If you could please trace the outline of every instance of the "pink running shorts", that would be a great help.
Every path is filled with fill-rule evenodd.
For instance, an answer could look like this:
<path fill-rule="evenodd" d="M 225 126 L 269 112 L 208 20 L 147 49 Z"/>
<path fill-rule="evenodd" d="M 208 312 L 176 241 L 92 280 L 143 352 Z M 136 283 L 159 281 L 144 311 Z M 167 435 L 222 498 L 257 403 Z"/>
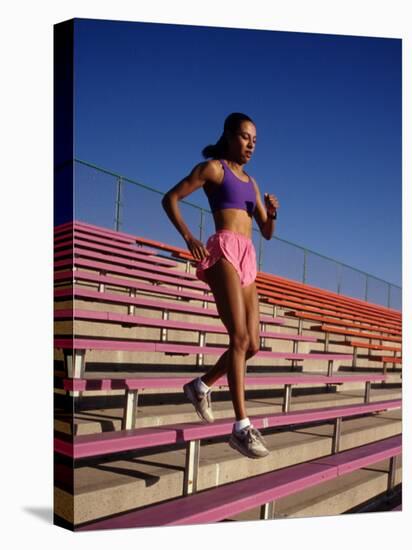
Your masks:
<path fill-rule="evenodd" d="M 256 258 L 255 248 L 251 239 L 244 235 L 230 230 L 222 229 L 210 236 L 206 244 L 206 248 L 210 255 L 198 262 L 196 269 L 196 276 L 202 281 L 207 282 L 204 275 L 204 271 L 212 266 L 223 256 L 234 266 L 239 276 L 241 286 L 245 287 L 253 283 L 257 275 Z"/>

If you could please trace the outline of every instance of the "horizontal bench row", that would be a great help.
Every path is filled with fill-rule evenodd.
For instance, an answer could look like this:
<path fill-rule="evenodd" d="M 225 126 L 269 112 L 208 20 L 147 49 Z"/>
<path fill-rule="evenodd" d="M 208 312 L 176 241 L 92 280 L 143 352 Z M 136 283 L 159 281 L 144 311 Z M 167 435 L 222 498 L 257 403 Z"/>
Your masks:
<path fill-rule="evenodd" d="M 123 413 L 122 428 L 127 429 L 135 427 L 138 399 L 138 392 L 147 389 L 159 389 L 181 388 L 192 379 L 188 377 L 161 377 L 107 378 L 92 379 L 78 378 L 70 378 L 62 380 L 64 391 L 71 392 L 125 390 L 125 399 Z M 256 388 L 272 388 L 276 386 L 284 386 L 284 394 L 282 410 L 287 413 L 290 409 L 292 396 L 292 387 L 305 384 L 330 386 L 347 383 L 365 383 L 364 402 L 369 404 L 371 383 L 382 383 L 386 380 L 385 376 L 376 374 L 360 375 L 316 375 L 312 374 L 300 375 L 285 375 L 259 376 L 245 375 L 245 388 L 248 390 Z M 227 376 L 222 376 L 215 384 L 215 388 L 228 388 Z"/>
<path fill-rule="evenodd" d="M 364 307 L 366 314 L 370 315 L 374 308 L 373 304 L 368 304 L 358 301 L 358 307 Z M 341 301 L 348 300 L 354 300 L 345 297 L 337 296 L 333 296 L 331 292 L 328 300 L 333 300 L 333 299 Z M 285 281 L 281 282 L 286 288 L 297 284 L 292 281 Z M 191 274 L 186 274 L 181 271 L 177 273 L 179 273 L 179 277 L 184 278 L 186 277 L 191 278 L 195 277 Z M 265 278 L 267 280 L 273 279 L 273 276 L 268 274 L 261 274 L 261 278 Z M 385 312 L 385 315 L 389 315 L 393 311 L 384 308 L 380 308 Z M 87 255 L 87 250 L 78 249 L 79 254 Z M 95 257 L 108 260 L 107 255 L 98 255 Z M 400 317 L 398 313 L 397 318 L 399 323 L 397 326 L 400 328 Z M 203 282 L 197 281 L 196 284 L 202 287 Z M 385 325 L 385 321 L 382 317 L 378 319 L 380 319 L 382 324 Z M 310 291 L 315 292 L 319 292 L 320 290 L 315 288 Z M 265 289 L 261 288 L 261 294 L 265 295 L 264 294 L 264 290 Z M 303 285 L 301 290 L 308 291 Z M 301 305 L 304 305 L 304 298 L 302 298 Z M 266 288 L 269 292 L 270 288 L 266 284 Z M 82 231 L 82 229 L 74 229 L 77 231 Z M 135 237 L 135 242 L 140 238 Z M 92 244 L 88 244 L 89 249 Z M 275 280 L 280 279 L 275 277 L 274 281 Z M 365 321 L 369 321 L 369 319 L 365 319 Z M 330 304 L 329 307 L 333 307 Z M 397 325 L 392 325 L 395 327 Z M 299 302 L 297 305 L 299 306 Z M 267 295 L 270 296 L 270 294 Z"/>
<path fill-rule="evenodd" d="M 125 429 L 115 431 L 75 436 L 70 437 L 62 433 L 54 438 L 54 448 L 56 452 L 74 459 L 97 457 L 110 454 L 152 448 L 157 446 L 174 445 L 181 443 L 186 443 L 186 461 L 183 494 L 196 491 L 198 474 L 201 441 L 223 436 L 230 434 L 233 426 L 233 420 L 223 419 L 210 424 L 194 423 L 185 423 L 169 426 L 163 426 L 151 428 Z M 339 452 L 342 419 L 369 414 L 376 414 L 384 411 L 400 409 L 402 402 L 398 399 L 375 402 L 313 409 L 254 416 L 251 420 L 256 428 L 263 430 L 271 428 L 305 424 L 314 422 L 335 421 L 335 426 L 331 449 L 333 453 Z"/>
<path fill-rule="evenodd" d="M 75 272 L 67 271 L 57 272 L 55 275 L 55 282 L 71 282 L 76 281 L 91 282 L 95 282 L 99 284 L 99 293 L 105 294 L 105 285 L 112 285 L 129 292 L 136 291 L 159 293 L 168 296 L 174 296 L 180 300 L 187 299 L 197 300 L 203 302 L 203 310 L 208 303 L 214 303 L 213 297 L 209 295 L 175 290 L 157 285 L 129 281 L 106 275 L 101 275 L 82 270 L 76 270 Z M 368 339 L 376 339 L 401 343 L 402 337 L 390 336 L 382 332 L 364 332 L 360 330 L 348 330 L 330 325 L 323 324 L 313 328 L 328 333 L 348 335 Z M 299 315 L 298 334 L 302 333 L 302 323 L 303 317 Z M 88 264 L 84 267 L 96 267 L 95 262 L 81 262 Z M 59 297 L 59 288 L 55 292 L 55 297 Z M 104 296 L 100 296 L 99 299 L 102 300 Z M 99 269 L 104 269 L 101 265 Z M 327 319 L 332 320 L 328 316 Z"/>
<path fill-rule="evenodd" d="M 83 377 L 86 369 L 86 350 L 118 351 L 164 353 L 170 355 L 180 355 L 184 356 L 197 354 L 208 355 L 220 355 L 226 351 L 226 347 L 192 345 L 129 340 L 84 338 L 75 338 L 71 337 L 54 339 L 54 348 L 63 350 L 65 359 L 65 370 L 69 377 L 74 378 Z M 328 361 L 328 375 L 333 375 L 333 361 L 351 361 L 352 355 L 326 353 L 294 353 L 266 351 L 260 350 L 254 357 L 273 359 L 282 359 L 287 361 L 318 360 Z"/>
<path fill-rule="evenodd" d="M 344 475 L 389 459 L 387 491 L 394 489 L 397 460 L 402 451 L 402 436 L 398 435 L 310 461 L 244 479 L 198 492 L 186 492 L 180 497 L 140 509 L 93 521 L 75 527 L 75 531 L 80 531 L 136 527 L 143 527 L 167 525 L 188 525 L 220 521 L 250 509 L 261 507 L 261 519 L 270 519 L 274 517 L 274 505 L 277 500 Z"/>

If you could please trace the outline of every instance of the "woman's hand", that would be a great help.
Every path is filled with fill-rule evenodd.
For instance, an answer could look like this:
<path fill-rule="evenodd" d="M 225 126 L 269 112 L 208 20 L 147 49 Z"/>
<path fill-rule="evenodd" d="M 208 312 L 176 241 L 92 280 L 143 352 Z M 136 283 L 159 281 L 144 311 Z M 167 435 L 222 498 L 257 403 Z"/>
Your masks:
<path fill-rule="evenodd" d="M 267 212 L 268 215 L 273 215 L 279 207 L 279 202 L 277 198 L 272 194 L 265 193 L 264 196 L 265 205 Z"/>
<path fill-rule="evenodd" d="M 209 251 L 206 249 L 202 242 L 192 236 L 185 239 L 187 247 L 192 254 L 195 259 L 199 261 L 203 260 L 205 257 L 210 255 Z"/>

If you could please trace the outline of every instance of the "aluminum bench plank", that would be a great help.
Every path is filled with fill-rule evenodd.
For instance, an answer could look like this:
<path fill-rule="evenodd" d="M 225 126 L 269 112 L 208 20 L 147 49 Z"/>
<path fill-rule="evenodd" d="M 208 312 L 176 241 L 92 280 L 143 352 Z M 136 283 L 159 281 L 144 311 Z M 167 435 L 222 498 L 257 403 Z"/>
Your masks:
<path fill-rule="evenodd" d="M 152 326 L 162 328 L 166 328 L 193 331 L 200 331 L 214 333 L 227 334 L 226 327 L 213 325 L 166 319 L 146 317 L 139 315 L 133 315 L 100 311 L 86 310 L 76 309 L 70 309 L 54 310 L 54 319 L 66 319 L 89 320 L 113 322 L 118 322 L 123 324 L 145 326 Z M 261 337 L 285 340 L 316 342 L 318 338 L 311 336 L 297 335 L 289 333 L 277 333 L 265 331 L 259 331 Z"/>
<path fill-rule="evenodd" d="M 244 511 L 303 490 L 359 468 L 368 466 L 386 458 L 398 455 L 401 451 L 400 439 L 396 436 L 383 441 L 375 442 L 356 449 L 345 451 L 323 459 L 319 459 L 252 477 L 169 501 L 147 507 L 145 509 L 124 513 L 115 517 L 98 520 L 82 526 L 75 527 L 75 531 L 132 527 L 144 527 L 162 525 L 183 525 L 214 522 L 227 518 Z M 361 466 L 358 456 L 362 455 Z"/>
<path fill-rule="evenodd" d="M 156 342 L 141 342 L 122 340 L 105 340 L 67 337 L 69 338 L 56 338 L 54 341 L 56 348 L 81 350 L 86 349 L 92 349 L 120 351 L 147 351 L 182 354 L 195 354 L 199 353 L 213 355 L 222 354 L 228 347 L 203 346 L 180 344 L 175 344 Z M 352 360 L 352 355 L 324 353 L 308 353 L 310 354 L 264 351 L 260 350 L 254 357 L 259 357 L 276 358 L 290 360 Z"/>
<path fill-rule="evenodd" d="M 126 296 L 117 293 L 105 292 L 79 287 L 72 289 L 54 289 L 54 298 L 86 298 L 101 302 L 129 304 L 152 309 L 159 309 L 189 313 L 220 318 L 218 313 L 215 307 L 208 308 L 204 308 L 197 306 L 186 305 L 180 301 L 176 300 L 172 302 L 159 299 L 158 300 L 139 296 L 134 297 Z M 260 314 L 260 321 L 266 324 L 281 325 L 285 322 L 282 318 L 265 315 Z"/>
<path fill-rule="evenodd" d="M 120 378 L 102 379 L 68 378 L 64 379 L 63 386 L 66 391 L 87 391 L 127 389 L 132 390 L 141 389 L 166 388 L 181 387 L 186 383 L 192 380 L 194 377 L 168 377 L 160 376 L 158 377 Z M 312 374 L 306 375 L 297 374 L 293 375 L 254 376 L 252 375 L 245 375 L 245 384 L 249 387 L 258 386 L 262 386 L 310 384 L 340 384 L 349 382 L 381 382 L 386 379 L 385 375 L 377 374 L 355 375 L 332 375 L 332 376 Z M 228 386 L 227 376 L 222 376 L 214 385 L 223 387 Z"/>
<path fill-rule="evenodd" d="M 233 426 L 233 420 L 221 419 L 211 424 L 195 423 L 186 423 L 170 426 L 132 429 L 75 436 L 72 441 L 57 436 L 54 440 L 54 449 L 61 454 L 77 459 L 103 455 L 113 453 L 154 447 L 160 445 L 171 444 L 212 438 L 230 434 Z M 250 419 L 256 428 L 261 429 L 323 421 L 334 419 L 339 417 L 343 418 L 401 408 L 402 400 L 388 400 L 373 403 L 321 408 L 268 415 L 259 415 Z"/>
<path fill-rule="evenodd" d="M 152 264 L 162 266 L 168 266 L 171 268 L 175 268 L 179 265 L 176 261 L 161 257 L 155 254 L 147 254 L 147 252 L 143 253 L 137 248 L 128 247 L 128 249 L 114 247 L 113 245 L 92 242 L 76 237 L 75 238 L 57 243 L 54 248 L 54 258 L 58 258 L 66 256 L 71 253 L 76 254 L 76 250 L 80 254 L 78 255 L 87 254 L 91 251 L 106 253 L 108 259 L 119 257 L 124 257 L 130 260 L 141 260 L 143 265 Z"/>

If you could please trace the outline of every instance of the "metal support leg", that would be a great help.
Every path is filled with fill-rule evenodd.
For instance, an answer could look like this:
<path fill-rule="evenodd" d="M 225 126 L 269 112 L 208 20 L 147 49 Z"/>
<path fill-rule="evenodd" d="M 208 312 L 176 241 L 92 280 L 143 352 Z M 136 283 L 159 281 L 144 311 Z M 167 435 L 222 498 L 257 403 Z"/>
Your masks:
<path fill-rule="evenodd" d="M 300 335 L 302 335 L 303 327 L 303 319 L 301 318 L 299 318 L 298 325 L 298 330 L 297 334 Z"/>
<path fill-rule="evenodd" d="M 298 341 L 294 340 L 296 341 L 293 341 L 293 354 L 298 353 Z M 297 365 L 297 360 L 292 360 L 291 365 L 291 370 L 293 371 Z"/>
<path fill-rule="evenodd" d="M 396 368 L 396 363 L 394 363 L 396 362 L 392 363 L 392 370 L 395 370 Z M 396 353 L 396 350 L 393 354 L 393 357 L 396 358 L 397 351 Z"/>
<path fill-rule="evenodd" d="M 205 346 L 206 332 L 204 331 L 199 331 L 198 345 L 201 347 Z M 197 354 L 196 362 L 196 366 L 198 367 L 202 367 L 204 363 L 204 354 L 202 353 L 198 353 L 200 354 Z"/>
<path fill-rule="evenodd" d="M 352 366 L 352 370 L 355 370 L 357 366 L 357 349 L 356 345 L 353 349 L 353 357 Z"/>
<path fill-rule="evenodd" d="M 184 475 L 184 479 L 183 494 L 186 495 L 197 492 L 197 488 L 199 469 L 200 447 L 200 440 L 187 442 L 185 470 Z"/>
<path fill-rule="evenodd" d="M 329 332 L 326 332 L 325 338 L 325 342 L 324 349 L 325 353 L 328 352 L 329 344 L 329 340 L 330 336 Z"/>
<path fill-rule="evenodd" d="M 398 460 L 399 456 L 398 455 L 390 458 L 390 465 L 388 475 L 388 481 L 387 490 L 388 492 L 392 491 L 395 485 L 395 478 Z"/>
<path fill-rule="evenodd" d="M 328 363 L 328 376 L 333 376 L 333 360 L 329 360 Z"/>
<path fill-rule="evenodd" d="M 290 411 L 290 407 L 292 394 L 292 385 L 290 384 L 286 384 L 285 387 L 284 399 L 283 404 L 283 412 L 288 412 Z"/>
<path fill-rule="evenodd" d="M 265 346 L 265 337 L 260 337 L 260 349 L 263 349 Z M 261 331 L 264 332 L 266 331 L 266 324 L 262 322 L 261 325 Z"/>
<path fill-rule="evenodd" d="M 273 318 L 276 318 L 277 316 L 277 309 L 278 309 L 277 305 L 274 304 L 273 307 Z"/>
<path fill-rule="evenodd" d="M 208 303 L 207 301 L 203 301 L 202 304 L 202 308 L 207 309 L 208 307 Z M 205 297 L 206 296 L 209 294 L 208 290 L 205 290 L 204 293 Z"/>
<path fill-rule="evenodd" d="M 161 331 L 160 341 L 163 342 L 167 341 L 168 332 L 167 328 L 162 328 Z M 168 320 L 169 318 L 169 310 L 163 310 L 162 315 L 162 320 Z"/>
<path fill-rule="evenodd" d="M 122 421 L 122 430 L 129 429 L 133 429 L 135 426 L 137 412 L 138 398 L 138 390 L 126 390 L 126 403 L 124 411 L 124 415 Z"/>
<path fill-rule="evenodd" d="M 367 381 L 365 384 L 365 388 L 364 401 L 366 403 L 370 403 L 370 397 L 371 385 L 371 381 Z"/>
<path fill-rule="evenodd" d="M 182 286 L 178 286 L 177 289 L 178 292 L 182 292 Z M 182 298 L 179 294 L 176 298 L 178 300 L 182 300 Z"/>
<path fill-rule="evenodd" d="M 130 315 L 134 315 L 135 311 L 135 305 L 133 304 L 129 304 L 128 309 L 128 314 Z M 135 289 L 131 289 L 129 293 L 129 295 L 131 298 L 135 298 L 136 296 L 136 291 Z"/>
<path fill-rule="evenodd" d="M 335 420 L 334 431 L 332 443 L 332 453 L 335 454 L 339 452 L 340 448 L 341 431 L 342 421 L 342 417 L 337 417 Z"/>
<path fill-rule="evenodd" d="M 98 292 L 102 293 L 105 292 L 105 284 L 101 282 L 99 284 Z M 101 271 L 100 274 L 102 276 L 104 276 L 108 273 L 104 271 Z"/>
<path fill-rule="evenodd" d="M 273 519 L 274 519 L 275 511 L 275 501 L 270 501 L 272 502 L 266 503 L 260 507 L 260 519 L 264 520 Z"/>
<path fill-rule="evenodd" d="M 86 350 L 64 350 L 64 358 L 65 370 L 68 378 L 83 378 L 85 370 L 85 358 Z"/>

